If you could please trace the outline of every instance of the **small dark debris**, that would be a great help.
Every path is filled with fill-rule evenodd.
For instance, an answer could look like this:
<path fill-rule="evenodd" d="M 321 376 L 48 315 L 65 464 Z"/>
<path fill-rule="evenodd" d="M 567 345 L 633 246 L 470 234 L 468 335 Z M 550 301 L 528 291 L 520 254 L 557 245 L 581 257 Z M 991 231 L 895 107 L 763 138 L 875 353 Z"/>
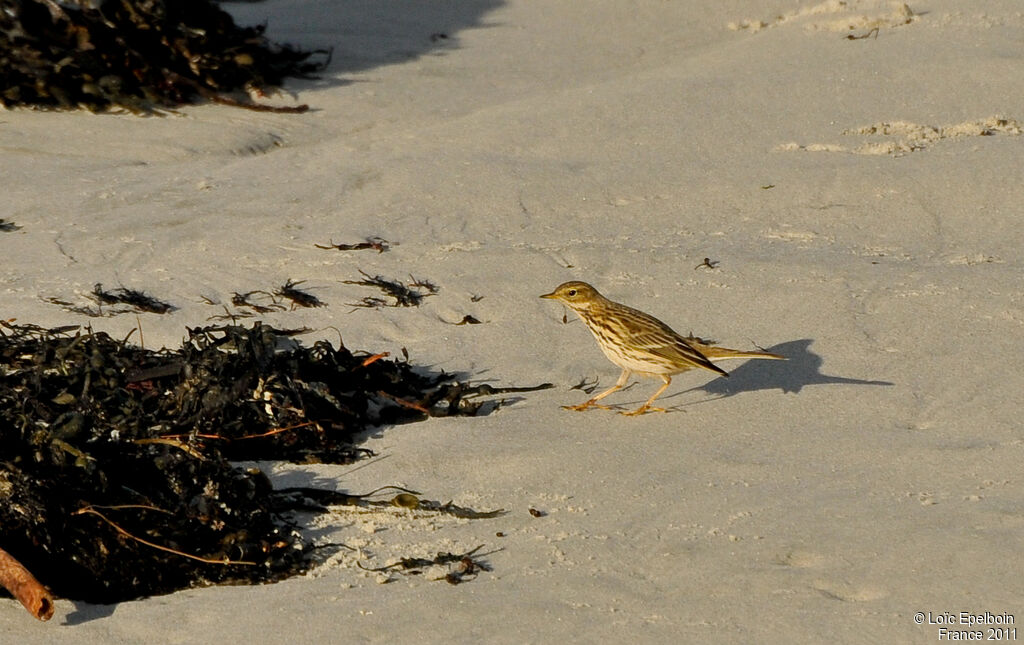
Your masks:
<path fill-rule="evenodd" d="M 14 222 L 10 221 L 0 218 L 0 232 L 12 232 L 21 229 L 21 226 L 16 225 Z"/>
<path fill-rule="evenodd" d="M 462 320 L 456 323 L 449 323 L 457 326 L 462 325 L 471 325 L 482 324 L 482 322 L 471 315 L 466 314 Z"/>
<path fill-rule="evenodd" d="M 471 295 L 470 300 L 471 302 L 475 303 L 480 301 L 486 296 L 480 295 Z"/>
<path fill-rule="evenodd" d="M 720 261 L 715 260 L 705 257 L 702 263 L 694 267 L 694 270 L 704 267 L 711 269 L 717 268 L 720 263 Z"/>
<path fill-rule="evenodd" d="M 257 314 L 247 311 L 231 311 L 226 306 L 222 306 L 224 313 L 212 315 L 207 318 L 208 321 L 232 322 L 232 324 L 236 324 L 238 320 L 250 318 L 254 318 Z"/>
<path fill-rule="evenodd" d="M 580 382 L 570 388 L 570 390 L 580 390 L 587 394 L 592 393 L 597 387 L 599 380 L 595 378 L 592 382 L 588 382 L 587 378 L 585 377 L 580 380 Z"/>
<path fill-rule="evenodd" d="M 274 295 L 286 298 L 292 301 L 292 310 L 296 307 L 305 307 L 312 308 L 326 306 L 326 304 L 315 296 L 306 292 L 295 288 L 298 285 L 306 281 L 293 281 L 290 279 L 274 293 Z"/>
<path fill-rule="evenodd" d="M 378 237 L 374 236 L 367 239 L 363 242 L 352 244 L 336 244 L 331 241 L 328 245 L 314 244 L 315 247 L 321 249 L 334 249 L 343 251 L 354 250 L 364 250 L 371 249 L 381 253 L 390 249 L 390 242 Z"/>
<path fill-rule="evenodd" d="M 531 507 L 528 510 L 531 516 L 537 518 L 546 517 L 547 513 Z"/>
<path fill-rule="evenodd" d="M 442 40 L 446 40 L 450 37 L 446 33 L 440 32 L 436 32 L 431 34 L 429 38 L 431 42 L 437 42 Z"/>
<path fill-rule="evenodd" d="M 410 286 L 427 290 L 428 294 L 431 295 L 436 294 L 440 289 L 439 287 L 427 280 L 423 279 L 418 279 L 410 275 L 410 279 L 409 286 Z"/>
<path fill-rule="evenodd" d="M 690 341 L 694 341 L 700 344 L 707 345 L 714 345 L 718 344 L 718 341 L 695 336 L 690 330 L 685 340 Z"/>
<path fill-rule="evenodd" d="M 851 40 L 857 40 L 866 39 L 873 36 L 877 39 L 879 32 L 879 27 L 875 27 L 863 34 L 859 35 L 847 34 L 844 39 Z"/>

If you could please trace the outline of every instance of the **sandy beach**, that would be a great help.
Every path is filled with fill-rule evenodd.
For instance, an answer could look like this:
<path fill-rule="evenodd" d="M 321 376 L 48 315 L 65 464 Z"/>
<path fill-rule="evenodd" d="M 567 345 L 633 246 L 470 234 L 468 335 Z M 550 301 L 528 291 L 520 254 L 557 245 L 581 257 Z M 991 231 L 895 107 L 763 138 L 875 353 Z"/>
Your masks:
<path fill-rule="evenodd" d="M 310 538 L 348 545 L 305 576 L 270 585 L 203 588 L 109 606 L 58 600 L 54 619 L 38 624 L 13 600 L 0 601 L 0 642 L 31 644 L 179 643 L 927 643 L 969 631 L 1005 640 L 1023 617 L 1024 461 L 1024 284 L 1022 280 L 1024 129 L 1023 7 L 1015 0 L 895 2 L 868 0 L 557 2 L 478 0 L 447 2 L 270 0 L 224 6 L 243 24 L 267 23 L 270 39 L 307 48 L 334 47 L 333 62 L 318 80 L 291 80 L 274 104 L 309 103 L 308 114 L 265 114 L 212 104 L 160 117 L 0 111 L 0 218 L 16 226 L 0 234 L 0 318 L 46 326 L 83 324 L 121 338 L 141 325 L 146 347 L 178 347 L 186 331 L 230 309 L 231 294 L 299 282 L 328 306 L 268 313 L 261 319 L 281 327 L 310 327 L 302 342 L 342 339 L 349 348 L 409 355 L 411 362 L 503 387 L 555 383 L 554 389 L 515 396 L 490 415 L 371 429 L 363 445 L 379 457 L 349 466 L 259 463 L 278 486 L 314 485 L 358 492 L 400 484 L 435 500 L 508 513 L 495 519 L 466 520 L 401 509 L 359 513 L 342 508 L 306 522 Z M 539 296 L 568 280 L 586 280 L 612 299 L 649 312 L 675 328 L 740 349 L 766 348 L 789 361 L 727 362 L 728 380 L 703 371 L 680 375 L 659 401 L 670 411 L 628 418 L 612 410 L 566 411 L 589 396 L 574 385 L 610 387 L 619 374 L 572 311 Z M 86 304 L 94 283 L 140 289 L 174 305 L 173 313 L 89 318 L 52 303 Z M 490 570 L 461 585 L 445 584 L 443 566 L 416 577 L 361 569 L 480 546 Z M 360 273 L 428 280 L 440 289 L 416 308 L 358 309 Z M 661 383 L 643 380 L 606 401 L 634 409 Z M 391 242 L 388 252 L 324 250 L 314 245 L 359 242 L 373 235 Z"/>

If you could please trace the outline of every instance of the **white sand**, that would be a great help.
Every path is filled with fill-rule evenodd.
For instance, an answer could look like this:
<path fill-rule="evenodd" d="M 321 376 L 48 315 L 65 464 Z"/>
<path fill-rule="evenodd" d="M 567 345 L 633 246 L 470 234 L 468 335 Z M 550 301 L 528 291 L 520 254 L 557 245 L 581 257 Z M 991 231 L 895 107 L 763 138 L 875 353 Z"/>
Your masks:
<path fill-rule="evenodd" d="M 177 346 L 185 330 L 222 311 L 201 301 L 299 279 L 330 306 L 267 316 L 278 326 L 308 325 L 355 348 L 409 353 L 415 361 L 504 385 L 558 384 L 482 418 L 443 419 L 384 429 L 364 444 L 387 458 L 359 467 L 265 465 L 282 485 L 313 483 L 357 492 L 400 483 L 441 501 L 511 512 L 500 519 L 474 521 L 340 512 L 310 524 L 311 535 L 361 548 L 310 575 L 269 586 L 207 588 L 108 607 L 59 601 L 53 621 L 38 625 L 13 601 L 0 602 L 0 640 L 13 643 L 692 642 L 933 642 L 941 626 L 915 624 L 914 612 L 1006 612 L 1024 621 L 1022 444 L 1024 297 L 1021 269 L 1024 139 L 1011 130 L 1024 119 L 1021 5 L 1014 0 L 896 4 L 886 2 L 704 1 L 450 2 L 270 0 L 230 9 L 248 22 L 268 21 L 274 39 L 336 47 L 334 63 L 320 81 L 288 84 L 314 111 L 304 115 L 267 115 L 219 106 L 195 107 L 165 118 L 12 112 L 0 113 L 1 216 L 23 228 L 0 236 L 1 317 L 45 325 L 84 323 L 120 336 L 138 324 L 134 315 L 86 320 L 42 300 L 53 296 L 82 303 L 95 282 L 141 288 L 180 307 L 173 314 L 140 316 L 147 346 Z M 573 414 L 558 407 L 586 396 L 569 388 L 585 377 L 609 386 L 617 375 L 579 322 L 562 325 L 563 308 L 536 297 L 568 279 L 588 280 L 610 297 L 651 312 L 676 327 L 743 349 L 759 345 L 790 356 L 790 362 L 727 363 L 732 379 L 683 374 L 663 398 L 674 411 L 630 419 L 605 410 Z M 462 586 L 395 574 L 388 585 L 355 568 L 481 545 L 493 570 Z M 418 309 L 354 310 L 344 304 L 373 293 L 349 284 L 362 270 L 400 279 L 414 274 L 442 287 Z M 397 243 L 387 254 L 324 252 L 313 243 L 356 242 L 371 234 Z M 637 406 L 657 385 L 649 380 L 610 400 Z M 1018 121 L 986 137 L 976 124 L 993 117 Z M 449 326 L 469 313 L 487 324 Z M 721 263 L 715 269 L 695 268 L 706 256 Z"/>

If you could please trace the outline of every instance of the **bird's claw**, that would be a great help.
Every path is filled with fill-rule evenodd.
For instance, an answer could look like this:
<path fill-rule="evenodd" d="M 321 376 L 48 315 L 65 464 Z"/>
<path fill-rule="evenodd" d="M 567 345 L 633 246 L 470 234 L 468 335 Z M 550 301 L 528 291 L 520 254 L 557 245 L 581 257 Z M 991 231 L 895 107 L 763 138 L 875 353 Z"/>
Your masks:
<path fill-rule="evenodd" d="M 635 410 L 622 412 L 619 413 L 628 416 L 637 416 L 642 415 L 648 412 L 661 412 L 665 413 L 669 411 L 665 408 L 657 407 L 653 407 L 645 405 Z"/>
<path fill-rule="evenodd" d="M 575 411 L 584 411 L 593 408 L 609 410 L 614 408 L 610 406 L 599 404 L 588 401 L 581 404 L 575 405 L 566 405 L 560 406 L 564 409 Z"/>

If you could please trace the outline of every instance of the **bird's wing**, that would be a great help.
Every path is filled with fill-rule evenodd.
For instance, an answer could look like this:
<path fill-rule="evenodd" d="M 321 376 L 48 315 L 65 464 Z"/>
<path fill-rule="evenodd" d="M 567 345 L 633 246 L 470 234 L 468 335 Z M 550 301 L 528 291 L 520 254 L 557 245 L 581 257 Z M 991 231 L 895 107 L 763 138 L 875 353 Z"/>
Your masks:
<path fill-rule="evenodd" d="M 718 373 L 724 376 L 728 376 L 727 372 L 713 364 L 710 360 L 667 325 L 654 317 L 637 310 L 631 310 L 629 314 L 643 320 L 647 325 L 627 324 L 621 324 L 623 334 L 629 343 L 653 354 L 675 363 L 690 363 Z"/>

